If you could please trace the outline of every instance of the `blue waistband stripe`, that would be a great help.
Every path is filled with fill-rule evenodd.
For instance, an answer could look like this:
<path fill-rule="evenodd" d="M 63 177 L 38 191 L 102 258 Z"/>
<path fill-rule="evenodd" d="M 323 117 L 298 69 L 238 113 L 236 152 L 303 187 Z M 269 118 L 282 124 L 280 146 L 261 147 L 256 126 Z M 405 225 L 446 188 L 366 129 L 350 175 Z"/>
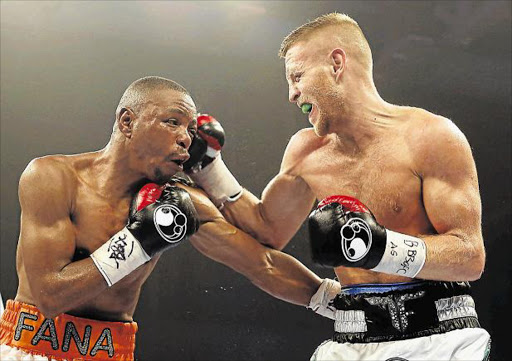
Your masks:
<path fill-rule="evenodd" d="M 372 284 L 361 284 L 346 286 L 342 287 L 341 294 L 354 295 L 365 293 L 384 293 L 399 290 L 409 289 L 417 287 L 426 283 L 422 281 L 412 281 L 414 282 L 394 283 Z"/>

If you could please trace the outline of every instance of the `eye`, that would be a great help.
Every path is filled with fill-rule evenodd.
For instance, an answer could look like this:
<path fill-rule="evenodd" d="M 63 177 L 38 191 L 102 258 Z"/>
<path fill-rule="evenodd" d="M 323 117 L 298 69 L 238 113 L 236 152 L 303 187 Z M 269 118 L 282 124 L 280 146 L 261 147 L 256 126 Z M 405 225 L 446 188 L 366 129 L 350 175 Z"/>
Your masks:
<path fill-rule="evenodd" d="M 292 77 L 293 81 L 295 82 L 299 82 L 303 73 L 295 73 Z"/>
<path fill-rule="evenodd" d="M 179 124 L 179 120 L 175 118 L 170 118 L 163 121 L 163 122 L 174 126 L 178 126 Z"/>

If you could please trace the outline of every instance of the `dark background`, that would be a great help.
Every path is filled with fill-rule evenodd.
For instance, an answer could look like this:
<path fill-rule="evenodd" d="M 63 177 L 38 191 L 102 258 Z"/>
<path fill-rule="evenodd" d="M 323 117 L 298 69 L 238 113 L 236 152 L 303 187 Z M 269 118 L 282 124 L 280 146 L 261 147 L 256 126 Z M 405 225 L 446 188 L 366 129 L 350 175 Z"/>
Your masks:
<path fill-rule="evenodd" d="M 223 158 L 242 184 L 258 195 L 277 172 L 287 141 L 298 129 L 309 126 L 305 115 L 288 103 L 283 61 L 276 56 L 282 38 L 302 23 L 331 11 L 345 12 L 355 18 L 364 30 L 373 49 L 375 82 L 383 98 L 392 103 L 421 107 L 452 119 L 470 139 L 478 169 L 483 207 L 483 226 L 487 252 L 487 265 L 483 278 L 473 284 L 481 324 L 492 334 L 494 359 L 505 359 L 508 335 L 502 328 L 510 324 L 511 274 L 511 94 L 511 1 L 434 2 L 430 1 L 214 2 L 1 2 L 1 293 L 5 299 L 14 297 L 16 290 L 15 252 L 19 228 L 18 179 L 26 164 L 35 157 L 55 153 L 69 154 L 102 148 L 108 141 L 118 100 L 129 82 L 146 75 L 158 75 L 177 80 L 192 93 L 200 111 L 211 113 L 221 120 L 229 135 Z M 136 355 L 143 360 L 231 360 L 308 359 L 318 344 L 332 335 L 333 323 L 299 307 L 271 298 L 238 274 L 202 256 L 188 244 L 166 253 L 145 285 L 135 317 L 140 327 Z M 322 276 L 333 276 L 331 271 L 313 266 L 303 229 L 285 249 Z"/>

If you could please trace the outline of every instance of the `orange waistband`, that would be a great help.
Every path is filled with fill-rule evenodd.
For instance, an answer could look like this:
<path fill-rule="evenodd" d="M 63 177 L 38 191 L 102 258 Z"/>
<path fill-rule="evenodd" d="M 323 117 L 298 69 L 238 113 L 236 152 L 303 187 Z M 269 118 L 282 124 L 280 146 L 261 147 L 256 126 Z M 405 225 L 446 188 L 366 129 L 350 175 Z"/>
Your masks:
<path fill-rule="evenodd" d="M 65 360 L 105 360 L 128 361 L 134 360 L 135 336 L 137 329 L 137 323 L 108 322 L 76 317 L 66 314 L 62 314 L 52 319 L 46 319 L 38 309 L 34 306 L 11 300 L 8 300 L 0 322 L 0 344 L 8 345 L 36 355 L 43 355 L 58 361 Z"/>

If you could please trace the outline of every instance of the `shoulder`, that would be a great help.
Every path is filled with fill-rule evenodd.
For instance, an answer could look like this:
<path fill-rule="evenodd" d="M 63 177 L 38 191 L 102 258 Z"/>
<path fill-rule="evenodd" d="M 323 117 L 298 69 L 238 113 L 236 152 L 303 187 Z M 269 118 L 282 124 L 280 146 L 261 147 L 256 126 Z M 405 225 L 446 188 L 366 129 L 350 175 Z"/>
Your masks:
<path fill-rule="evenodd" d="M 66 156 L 60 155 L 48 155 L 50 156 L 39 157 L 31 160 L 21 175 L 21 180 L 31 180 L 40 177 L 51 177 L 53 180 L 60 179 L 64 180 L 73 176 L 74 172 L 72 167 Z"/>
<path fill-rule="evenodd" d="M 326 138 L 318 137 L 315 133 L 313 128 L 306 128 L 300 130 L 292 136 L 287 146 L 285 151 L 281 168 L 282 171 L 294 173 L 298 173 L 304 159 L 313 152 L 321 147 L 326 142 Z"/>
<path fill-rule="evenodd" d="M 305 128 L 300 130 L 292 136 L 288 144 L 287 148 L 285 152 L 290 153 L 306 154 L 319 147 L 323 144 L 323 138 L 317 136 L 313 128 Z"/>
<path fill-rule="evenodd" d="M 27 166 L 20 177 L 19 186 L 20 198 L 22 193 L 35 194 L 45 194 L 54 192 L 67 193 L 66 191 L 71 191 L 76 182 L 76 173 L 67 157 L 63 155 L 52 155 L 33 159 Z"/>
<path fill-rule="evenodd" d="M 411 120 L 407 122 L 406 129 L 409 132 L 407 133 L 422 137 L 420 138 L 416 137 L 415 140 L 416 141 L 430 137 L 443 136 L 465 139 L 463 134 L 453 121 L 443 116 L 435 114 L 420 108 L 412 108 L 407 111 L 407 117 Z"/>
<path fill-rule="evenodd" d="M 471 156 L 471 150 L 468 142 L 465 136 L 453 121 L 445 117 L 431 113 L 425 110 L 417 109 L 411 110 L 411 121 L 406 126 L 404 135 L 410 149 L 411 149 L 416 163 L 424 167 L 430 167 L 457 157 Z"/>

